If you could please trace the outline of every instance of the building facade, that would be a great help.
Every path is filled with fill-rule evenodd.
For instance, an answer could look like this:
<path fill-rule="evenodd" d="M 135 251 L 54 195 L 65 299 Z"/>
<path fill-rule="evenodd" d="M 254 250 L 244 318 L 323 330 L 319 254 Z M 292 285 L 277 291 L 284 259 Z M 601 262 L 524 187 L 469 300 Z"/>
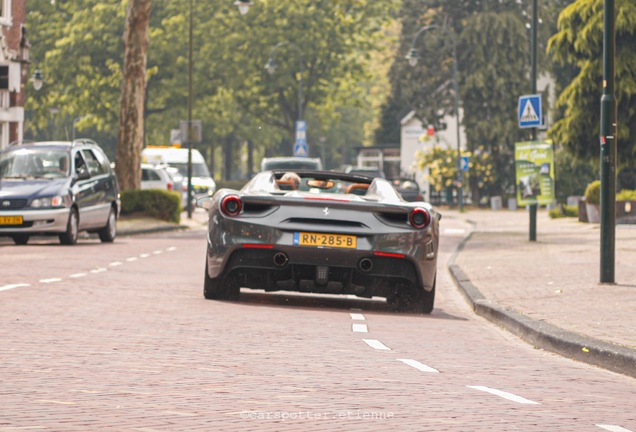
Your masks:
<path fill-rule="evenodd" d="M 430 149 L 435 145 L 439 145 L 446 148 L 457 149 L 457 122 L 455 116 L 446 115 L 443 120 L 447 125 L 447 129 L 440 131 L 436 131 L 429 141 L 420 139 L 427 134 L 427 127 L 415 115 L 415 111 L 411 111 L 406 116 L 401 119 L 401 137 L 400 150 L 401 162 L 400 169 L 406 176 L 413 177 L 420 187 L 425 196 L 425 200 L 431 200 L 433 196 L 430 183 L 427 179 L 429 172 L 427 167 L 419 167 L 417 161 L 418 152 Z M 462 149 L 466 149 L 466 138 L 464 128 L 460 125 L 460 144 Z M 461 120 L 463 111 L 459 110 Z"/>
<path fill-rule="evenodd" d="M 30 46 L 27 37 L 26 22 L 26 0 L 0 0 L 0 148 L 4 148 L 12 141 L 22 139 L 24 128 L 24 109 L 29 68 L 29 50 Z"/>

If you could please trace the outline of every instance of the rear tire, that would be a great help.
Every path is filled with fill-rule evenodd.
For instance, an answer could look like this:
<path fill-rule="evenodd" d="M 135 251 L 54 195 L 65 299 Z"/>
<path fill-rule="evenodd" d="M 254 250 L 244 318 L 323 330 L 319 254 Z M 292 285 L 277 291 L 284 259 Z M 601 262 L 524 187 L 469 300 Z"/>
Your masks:
<path fill-rule="evenodd" d="M 420 286 L 403 287 L 396 292 L 395 295 L 388 300 L 394 310 L 402 312 L 411 312 L 429 314 L 433 311 L 435 298 L 436 284 L 436 277 L 434 280 L 432 291 L 426 291 Z"/>
<path fill-rule="evenodd" d="M 17 234 L 12 236 L 12 238 L 13 242 L 17 245 L 25 245 L 29 242 L 30 236 L 25 234 Z"/>
<path fill-rule="evenodd" d="M 73 208 L 70 212 L 68 221 L 67 225 L 67 229 L 65 233 L 59 235 L 59 239 L 61 244 L 66 245 L 75 245 L 77 242 L 79 230 L 79 219 L 78 215 L 77 210 Z"/>
<path fill-rule="evenodd" d="M 234 278 L 220 276 L 216 278 L 212 278 L 209 276 L 206 262 L 204 285 L 204 298 L 210 300 L 238 300 L 240 293 L 240 286 Z"/>
<path fill-rule="evenodd" d="M 116 237 L 117 233 L 117 226 L 116 224 L 117 220 L 116 216 L 115 209 L 111 207 L 109 214 L 107 223 L 105 227 L 98 231 L 98 235 L 101 241 L 105 243 L 112 243 Z"/>
<path fill-rule="evenodd" d="M 424 314 L 429 314 L 433 311 L 434 307 L 435 296 L 436 288 L 436 277 L 434 280 L 433 286 L 431 291 L 426 291 L 422 290 L 420 294 L 421 298 L 420 299 L 420 311 Z"/>

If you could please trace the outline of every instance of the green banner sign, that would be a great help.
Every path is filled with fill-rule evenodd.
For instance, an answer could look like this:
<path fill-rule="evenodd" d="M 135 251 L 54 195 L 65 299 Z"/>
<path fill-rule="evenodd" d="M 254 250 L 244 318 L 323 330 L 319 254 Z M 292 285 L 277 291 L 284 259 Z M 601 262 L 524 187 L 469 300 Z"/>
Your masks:
<path fill-rule="evenodd" d="M 521 142 L 515 143 L 515 155 L 517 198 L 518 205 L 523 206 L 535 204 L 544 205 L 554 202 L 555 196 L 554 155 L 552 143 L 532 141 L 533 142 Z"/>

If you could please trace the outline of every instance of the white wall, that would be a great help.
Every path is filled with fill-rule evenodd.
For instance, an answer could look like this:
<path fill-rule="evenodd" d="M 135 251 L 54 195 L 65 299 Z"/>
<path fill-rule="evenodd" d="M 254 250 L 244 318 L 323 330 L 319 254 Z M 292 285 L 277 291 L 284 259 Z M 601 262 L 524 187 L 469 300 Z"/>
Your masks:
<path fill-rule="evenodd" d="M 425 200 L 430 199 L 430 183 L 423 178 L 429 173 L 427 169 L 420 169 L 417 167 L 416 152 L 429 148 L 438 143 L 443 146 L 447 146 L 453 149 L 457 149 L 457 123 L 454 116 L 445 116 L 443 121 L 447 124 L 447 129 L 442 131 L 436 131 L 435 136 L 424 142 L 420 142 L 419 138 L 426 134 L 426 125 L 422 125 L 421 121 L 413 116 L 414 112 L 410 112 L 402 121 L 400 149 L 401 147 L 401 170 L 405 173 L 410 173 L 415 175 L 415 179 L 421 188 L 425 193 Z M 461 127 L 460 130 L 461 149 L 466 149 L 466 139 L 463 127 Z M 462 112 L 460 109 L 460 119 Z"/>

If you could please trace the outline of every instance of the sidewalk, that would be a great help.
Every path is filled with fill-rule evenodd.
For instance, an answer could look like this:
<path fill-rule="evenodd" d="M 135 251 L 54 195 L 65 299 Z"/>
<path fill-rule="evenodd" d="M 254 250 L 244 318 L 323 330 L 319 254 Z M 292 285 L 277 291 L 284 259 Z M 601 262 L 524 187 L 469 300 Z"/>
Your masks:
<path fill-rule="evenodd" d="M 616 225 L 615 284 L 600 284 L 600 224 L 579 223 L 575 218 L 550 219 L 546 210 L 540 209 L 537 216 L 537 241 L 529 242 L 529 214 L 524 210 L 513 211 L 471 210 L 462 213 L 452 210 L 442 210 L 442 242 L 444 219 L 453 218 L 469 221 L 473 229 L 449 263 L 449 268 L 460 290 L 476 312 L 537 347 L 617 372 L 636 377 L 636 225 Z"/>
<path fill-rule="evenodd" d="M 206 210 L 196 207 L 192 213 L 192 218 L 188 218 L 187 212 L 184 211 L 181 216 L 179 224 L 148 217 L 138 217 L 122 216 L 117 222 L 118 236 L 124 236 L 156 232 L 169 231 L 201 228 L 207 226 L 208 216 Z"/>

